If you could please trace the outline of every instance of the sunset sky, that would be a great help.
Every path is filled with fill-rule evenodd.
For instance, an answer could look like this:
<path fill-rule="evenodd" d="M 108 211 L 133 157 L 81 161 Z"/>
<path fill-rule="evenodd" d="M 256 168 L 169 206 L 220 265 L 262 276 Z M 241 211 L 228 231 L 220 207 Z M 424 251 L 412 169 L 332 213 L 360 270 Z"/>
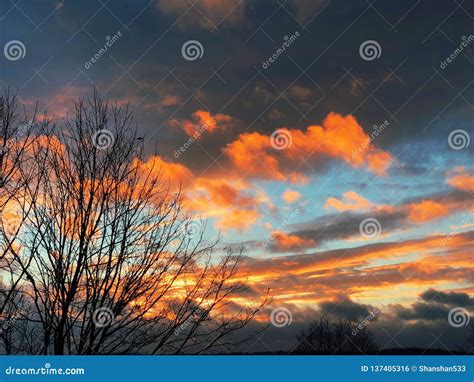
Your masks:
<path fill-rule="evenodd" d="M 95 85 L 99 93 L 122 105 L 130 104 L 151 165 L 160 165 L 173 187 L 182 184 L 188 212 L 195 214 L 197 227 L 207 220 L 206 237 L 215 238 L 220 232 L 222 248 L 230 244 L 236 253 L 242 248 L 241 280 L 248 278 L 249 291 L 235 300 L 236 306 L 263 295 L 269 287 L 272 300 L 253 327 L 269 324 L 269 329 L 249 344 L 248 351 L 273 351 L 296 346 L 295 335 L 314 318 L 326 313 L 362 320 L 376 307 L 380 312 L 370 327 L 381 349 L 411 346 L 451 349 L 462 346 L 469 327 L 454 328 L 448 321 L 449 312 L 456 307 L 474 314 L 474 205 L 473 126 L 474 104 L 474 2 L 404 0 L 395 2 L 289 0 L 285 2 L 248 0 L 205 0 L 194 3 L 186 0 L 74 1 L 3 1 L 0 6 L 1 45 L 18 39 L 24 46 L 24 58 L 13 59 L 1 56 L 0 83 L 18 94 L 20 100 L 30 112 L 38 100 L 40 115 L 54 116 L 59 124 L 78 97 L 91 97 Z M 271 311 L 283 308 L 291 313 L 291 323 L 281 328 L 270 324 Z M 378 57 L 365 57 L 360 45 L 374 40 Z M 190 40 L 198 51 L 196 56 L 182 48 Z M 107 52 L 98 53 L 108 41 Z"/>

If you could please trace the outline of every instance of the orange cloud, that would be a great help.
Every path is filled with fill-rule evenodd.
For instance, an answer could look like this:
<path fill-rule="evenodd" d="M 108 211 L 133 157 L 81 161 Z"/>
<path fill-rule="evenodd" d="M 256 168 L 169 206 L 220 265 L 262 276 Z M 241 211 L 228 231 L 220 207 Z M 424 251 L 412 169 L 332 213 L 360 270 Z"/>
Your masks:
<path fill-rule="evenodd" d="M 317 155 L 342 160 L 354 167 L 360 167 L 365 165 L 372 171 L 383 176 L 392 159 L 391 155 L 378 149 L 370 143 L 370 139 L 352 115 L 344 116 L 334 113 L 330 113 L 323 122 L 322 126 L 312 125 L 304 131 L 296 129 L 281 129 L 281 135 L 286 141 L 283 147 L 278 147 L 278 141 L 273 137 L 256 132 L 241 134 L 238 139 L 226 146 L 225 152 L 235 166 L 250 176 L 261 177 L 265 179 L 284 180 L 289 176 L 296 177 L 302 174 L 293 170 L 313 155 Z M 275 146 L 281 149 L 276 150 Z"/>
<path fill-rule="evenodd" d="M 466 191 L 474 192 L 474 175 L 470 175 L 463 167 L 460 167 L 455 170 L 453 174 L 447 181 L 448 184 L 453 187 L 461 190 Z"/>
<path fill-rule="evenodd" d="M 425 200 L 419 203 L 415 203 L 408 205 L 408 217 L 411 221 L 419 223 L 428 221 L 440 218 L 446 216 L 450 213 L 449 208 L 437 202 L 429 200 Z"/>
<path fill-rule="evenodd" d="M 296 303 L 312 307 L 322 297 L 331 298 L 343 293 L 347 296 L 366 298 L 381 304 L 387 303 L 387 294 L 396 286 L 401 292 L 395 299 L 402 299 L 402 291 L 409 291 L 409 296 L 413 296 L 413 291 L 426 289 L 427 284 L 431 287 L 457 283 L 468 286 L 474 275 L 471 256 L 472 250 L 472 241 L 468 235 L 457 234 L 443 246 L 439 244 L 446 236 L 440 235 L 398 242 L 391 242 L 354 247 L 349 250 L 345 248 L 314 253 L 245 260 L 239 272 L 242 278 L 250 274 L 248 280 L 252 288 L 264 290 L 270 285 L 275 299 L 281 299 L 288 303 Z M 291 247 L 292 239 L 287 239 L 284 234 L 279 237 L 283 247 Z"/>
<path fill-rule="evenodd" d="M 283 200 L 288 203 L 292 203 L 300 199 L 301 198 L 301 194 L 299 192 L 292 190 L 288 189 L 283 193 L 282 198 Z"/>
<path fill-rule="evenodd" d="M 232 182 L 231 180 L 219 179 L 201 178 L 196 181 L 195 190 L 205 190 L 214 204 L 225 206 L 231 205 L 233 204 L 243 208 L 254 206 L 254 198 L 245 195 L 241 192 L 246 189 L 243 184 L 239 182 Z M 196 201 L 190 200 L 191 204 Z"/>
<path fill-rule="evenodd" d="M 353 191 L 348 191 L 343 194 L 343 198 L 340 200 L 333 197 L 329 197 L 326 202 L 324 206 L 326 208 L 333 208 L 339 211 L 361 210 L 370 209 L 373 205 L 371 202 L 359 195 Z"/>
<path fill-rule="evenodd" d="M 21 224 L 23 219 L 23 213 L 21 209 L 21 205 L 18 202 L 10 200 L 7 202 L 4 197 L 0 197 L 0 216 L 3 230 L 7 237 L 11 236 L 16 235 L 17 231 L 21 228 Z"/>
<path fill-rule="evenodd" d="M 226 153 L 237 167 L 242 170 L 251 175 L 258 176 L 265 178 L 280 180 L 286 179 L 279 167 L 279 161 L 275 154 L 267 153 L 270 148 L 269 136 L 264 135 L 257 132 L 245 133 L 240 135 L 239 139 L 227 145 L 226 149 Z"/>
<path fill-rule="evenodd" d="M 316 244 L 315 240 L 311 239 L 304 239 L 298 236 L 285 233 L 281 231 L 276 230 L 271 233 L 271 237 L 275 248 L 277 251 L 281 251 L 302 250 L 315 246 Z"/>
<path fill-rule="evenodd" d="M 367 154 L 367 164 L 370 170 L 375 173 L 381 175 L 386 175 L 386 170 L 392 160 L 392 156 L 389 153 L 381 151 L 376 151 L 376 150 Z"/>
<path fill-rule="evenodd" d="M 223 114 L 217 114 L 213 115 L 207 111 L 203 110 L 197 110 L 192 115 L 192 120 L 187 120 L 179 121 L 175 119 L 170 120 L 169 124 L 172 126 L 178 126 L 182 128 L 188 136 L 193 136 L 199 139 L 201 133 L 204 131 L 211 133 L 217 130 L 223 130 L 232 128 L 235 122 L 235 119 L 229 115 Z"/>
<path fill-rule="evenodd" d="M 216 224 L 216 228 L 226 231 L 231 229 L 235 229 L 239 231 L 244 231 L 250 228 L 250 226 L 254 225 L 260 217 L 260 213 L 254 210 L 249 209 L 247 210 L 233 210 L 226 214 L 223 214 L 217 222 Z"/>
<path fill-rule="evenodd" d="M 176 163 L 169 162 L 164 160 L 159 156 L 150 156 L 145 162 L 140 163 L 145 173 L 152 172 L 155 176 L 159 174 L 162 176 L 163 181 L 167 182 L 169 181 L 172 188 L 176 188 L 180 186 L 185 186 L 189 184 L 193 179 L 193 175 L 191 171 L 186 166 Z M 137 158 L 136 161 L 140 161 Z"/>
<path fill-rule="evenodd" d="M 186 208 L 193 212 L 216 218 L 216 227 L 223 230 L 236 229 L 240 231 L 246 230 L 254 224 L 261 216 L 260 207 L 265 204 L 269 210 L 274 208 L 265 193 L 253 189 L 249 192 L 249 185 L 241 181 L 231 179 L 219 178 L 201 178 L 196 180 L 195 185 L 187 192 L 186 199 Z"/>

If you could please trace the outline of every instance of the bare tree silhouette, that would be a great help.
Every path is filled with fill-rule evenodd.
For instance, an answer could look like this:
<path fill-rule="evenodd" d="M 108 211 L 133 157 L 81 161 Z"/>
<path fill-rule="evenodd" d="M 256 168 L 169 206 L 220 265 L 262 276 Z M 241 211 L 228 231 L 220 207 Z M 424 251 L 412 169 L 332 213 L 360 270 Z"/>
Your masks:
<path fill-rule="evenodd" d="M 332 322 L 328 316 L 324 316 L 310 324 L 309 328 L 301 332 L 297 337 L 298 344 L 295 349 L 294 353 L 313 353 L 336 354 L 364 354 L 377 351 L 377 347 L 372 334 L 367 327 L 358 328 L 356 322 L 346 319 L 345 320 L 339 319 Z"/>
<path fill-rule="evenodd" d="M 25 275 L 25 270 L 20 268 L 15 261 L 15 253 L 20 245 L 20 231 L 25 222 L 28 209 L 24 204 L 24 194 L 25 186 L 35 177 L 34 170 L 27 166 L 28 154 L 40 135 L 49 129 L 49 124 L 48 120 L 38 121 L 36 106 L 29 114 L 24 107 L 21 111 L 17 99 L 7 88 L 0 97 L 0 275 L 0 316 L 3 320 L 0 336 L 6 352 L 10 353 L 13 349 L 12 338 L 12 323 L 20 318 L 25 297 L 20 293 L 23 286 L 22 280 Z M 20 347 L 24 345 L 17 343 Z M 25 264 L 25 268 L 29 265 Z"/>
<path fill-rule="evenodd" d="M 28 312 L 22 316 L 23 327 L 16 332 L 22 341 L 8 341 L 8 353 L 26 352 L 42 354 L 193 353 L 227 351 L 237 344 L 233 334 L 247 324 L 263 306 L 265 299 L 244 307 L 233 304 L 230 298 L 246 289 L 245 283 L 233 280 L 238 270 L 239 256 L 217 248 L 218 239 L 210 241 L 204 237 L 205 223 L 196 221 L 183 210 L 184 198 L 179 186 L 175 191 L 160 169 L 144 164 L 143 141 L 136 136 L 131 110 L 110 105 L 95 94 L 90 103 L 80 99 L 65 126 L 45 131 L 28 149 L 28 158 L 17 165 L 22 187 L 20 208 L 23 218 L 17 239 L 18 245 L 10 252 L 21 277 L 21 292 L 29 300 Z"/>

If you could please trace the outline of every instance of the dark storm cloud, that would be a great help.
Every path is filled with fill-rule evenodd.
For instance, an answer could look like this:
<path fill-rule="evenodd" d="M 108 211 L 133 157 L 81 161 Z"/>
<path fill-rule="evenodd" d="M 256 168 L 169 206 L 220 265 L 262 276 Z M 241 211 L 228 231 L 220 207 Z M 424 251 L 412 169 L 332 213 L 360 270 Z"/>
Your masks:
<path fill-rule="evenodd" d="M 296 224 L 292 226 L 291 234 L 305 239 L 314 239 L 318 243 L 322 243 L 328 241 L 349 238 L 355 236 L 360 236 L 360 224 L 366 218 L 374 218 L 378 220 L 383 234 L 413 225 L 409 218 L 410 212 L 408 206 L 418 204 L 428 200 L 445 205 L 451 205 L 456 206 L 449 213 L 455 213 L 464 208 L 464 206 L 472 201 L 472 196 L 469 192 L 458 190 L 453 191 L 447 191 L 415 197 L 407 198 L 393 209 L 384 209 L 376 211 L 357 213 L 345 211 L 338 214 L 331 214 L 320 217 L 311 221 Z"/>
<path fill-rule="evenodd" d="M 400 204 L 405 204 L 418 203 L 424 200 L 430 200 L 435 202 L 447 204 L 454 203 L 458 203 L 471 202 L 473 197 L 469 191 L 458 190 L 456 189 L 442 192 L 438 192 L 421 196 L 406 198 Z"/>
<path fill-rule="evenodd" d="M 316 240 L 317 242 L 322 243 L 327 241 L 348 238 L 353 236 L 360 235 L 359 227 L 364 218 L 370 217 L 377 219 L 380 223 L 381 227 L 386 231 L 394 230 L 404 225 L 406 221 L 406 212 L 400 211 L 398 212 L 377 212 L 366 214 L 357 214 L 349 212 L 344 212 L 337 214 L 333 214 L 321 217 L 306 223 L 302 223 L 294 226 L 295 230 L 290 233 L 292 234 L 307 239 L 311 238 Z"/>
<path fill-rule="evenodd" d="M 466 341 L 470 331 L 468 326 L 464 326 L 459 328 L 453 328 L 445 319 L 434 321 L 414 321 L 410 322 L 394 320 L 379 320 L 376 324 L 370 325 L 370 329 L 373 333 L 376 340 L 381 350 L 391 349 L 410 348 L 439 349 L 449 352 L 461 351 L 470 348 Z"/>
<path fill-rule="evenodd" d="M 469 335 L 469 326 L 455 327 L 451 326 L 448 321 L 449 308 L 436 302 L 428 303 L 416 302 L 405 308 L 399 305 L 389 305 L 382 308 L 363 304 L 359 304 L 346 298 L 334 301 L 326 301 L 319 304 L 319 310 L 301 311 L 295 305 L 287 306 L 293 317 L 291 325 L 279 328 L 273 326 L 269 323 L 268 329 L 260 334 L 259 338 L 253 345 L 251 349 L 255 352 L 282 351 L 288 351 L 293 349 L 297 343 L 297 335 L 310 326 L 311 322 L 323 316 L 328 315 L 330 320 L 349 319 L 359 322 L 366 319 L 371 315 L 371 319 L 366 321 L 368 329 L 373 333 L 380 350 L 407 348 L 412 347 L 438 349 L 445 351 L 460 351 L 468 346 L 466 339 Z M 433 294 L 457 296 L 450 301 L 454 302 L 465 293 L 436 291 L 431 289 L 421 293 L 420 298 Z M 264 323 L 253 323 L 244 332 L 248 332 L 263 327 Z M 267 313 L 270 317 L 270 309 Z"/>
<path fill-rule="evenodd" d="M 429 289 L 421 294 L 420 297 L 423 300 L 427 302 L 434 302 L 451 306 L 474 307 L 474 299 L 472 298 L 466 293 L 448 292 L 438 291 L 434 289 Z"/>
<path fill-rule="evenodd" d="M 356 321 L 367 317 L 374 308 L 369 306 L 370 305 L 359 304 L 353 301 L 348 298 L 338 301 L 332 301 L 324 302 L 320 304 L 321 313 L 324 315 L 334 316 L 337 317 Z"/>
<path fill-rule="evenodd" d="M 413 320 L 417 319 L 428 320 L 437 320 L 446 319 L 448 315 L 450 309 L 446 306 L 434 303 L 430 304 L 421 302 L 417 302 L 407 308 L 401 306 L 395 309 L 398 318 L 404 320 Z"/>
<path fill-rule="evenodd" d="M 465 112 L 469 107 L 463 99 L 472 100 L 473 87 L 465 89 L 461 99 L 458 89 L 463 89 L 470 63 L 462 56 L 442 73 L 456 89 L 433 71 L 444 57 L 448 56 L 462 36 L 470 33 L 469 18 L 454 2 L 421 2 L 414 5 L 412 0 L 399 1 L 395 6 L 384 1 L 370 7 L 365 0 L 354 1 L 349 4 L 336 1 L 291 1 L 281 4 L 270 1 L 246 1 L 211 7 L 207 3 L 194 7 L 184 1 L 158 1 L 151 3 L 147 0 L 108 2 L 106 8 L 94 0 L 61 4 L 43 0 L 20 3 L 22 13 L 13 9 L 4 20 L 5 39 L 22 39 L 27 47 L 26 59 L 15 63 L 1 60 L 2 81 L 21 91 L 23 98 L 49 100 L 68 84 L 92 89 L 93 84 L 113 98 L 134 97 L 140 111 L 140 128 L 153 135 L 148 146 L 152 150 L 154 141 L 160 141 L 161 150 L 170 155 L 182 139 L 163 125 L 168 118 L 188 118 L 196 109 L 205 108 L 214 113 L 226 113 L 242 121 L 247 129 L 268 133 L 283 125 L 302 129 L 323 119 L 330 110 L 344 114 L 353 113 L 367 132 L 376 124 L 389 118 L 391 125 L 377 140 L 377 145 L 386 148 L 400 142 L 412 142 L 445 134 L 447 126 L 430 130 L 428 138 L 423 130 L 443 110 L 441 117 Z M 262 61 L 273 54 L 284 38 L 297 30 L 302 36 L 267 70 L 260 69 Z M 363 41 L 376 38 L 382 47 L 381 59 L 368 63 L 360 58 L 358 48 Z M 106 37 L 122 31 L 121 39 L 89 71 L 83 68 L 84 63 L 102 47 Z M 181 55 L 181 44 L 190 39 L 200 40 L 204 47 L 203 58 L 193 62 L 185 61 Z M 214 157 L 236 132 L 208 141 L 203 147 Z M 206 151 L 196 150 L 188 164 L 205 166 Z M 156 90 L 165 88 L 180 101 L 174 106 Z M 220 17 L 233 11 L 217 29 L 209 28 L 209 22 L 216 24 Z M 25 15 L 41 27 L 41 32 L 24 22 Z M 12 6 L 4 1 L 0 9 L 5 15 Z M 265 34 L 258 29 L 271 13 L 273 17 L 265 23 Z M 182 22 L 172 26 L 178 17 L 189 10 Z M 473 5 L 464 1 L 463 8 L 472 12 Z M 258 87 L 266 89 L 268 98 L 256 91 Z M 449 12 L 455 12 L 455 16 L 443 21 Z M 443 20 L 442 33 L 435 30 Z M 41 68 L 41 77 L 34 72 Z"/>
<path fill-rule="evenodd" d="M 440 291 L 433 289 L 428 289 L 419 295 L 419 301 L 415 302 L 411 306 L 405 307 L 398 305 L 393 306 L 393 310 L 397 318 L 404 320 L 426 320 L 430 321 L 437 320 L 447 320 L 450 310 L 454 307 L 463 307 L 467 309 L 474 309 L 474 300 L 466 293 L 451 291 L 450 292 Z"/>

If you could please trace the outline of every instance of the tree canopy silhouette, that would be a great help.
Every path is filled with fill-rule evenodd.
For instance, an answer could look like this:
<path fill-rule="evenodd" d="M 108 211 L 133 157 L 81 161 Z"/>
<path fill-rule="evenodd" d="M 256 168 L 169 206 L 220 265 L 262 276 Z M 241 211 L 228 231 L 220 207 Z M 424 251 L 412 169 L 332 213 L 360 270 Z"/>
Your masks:
<path fill-rule="evenodd" d="M 8 353 L 57 354 L 168 353 L 197 353 L 229 350 L 238 342 L 232 335 L 247 324 L 263 306 L 265 299 L 241 307 L 233 304 L 230 298 L 246 289 L 245 283 L 234 280 L 239 264 L 239 255 L 232 254 L 230 250 L 217 248 L 218 238 L 212 242 L 205 238 L 205 222 L 199 221 L 185 212 L 185 199 L 180 187 L 170 183 L 162 169 L 146 165 L 142 139 L 138 139 L 131 110 L 111 104 L 96 95 L 89 101 L 79 100 L 63 125 L 56 126 L 45 116 L 39 126 L 34 116 L 26 135 L 15 136 L 13 122 L 18 120 L 15 111 L 16 100 L 6 94 L 4 103 L 9 107 L 3 118 L 3 130 L 0 139 L 5 149 L 0 159 L 5 163 L 7 155 L 16 159 L 3 164 L 2 211 L 2 228 L 0 233 L 3 273 L 11 280 L 2 286 L 2 318 L 14 317 L 8 328 L 2 331 L 4 351 Z M 8 209 L 14 211 L 15 222 L 4 212 Z M 30 120 L 23 118 L 19 125 Z"/>
<path fill-rule="evenodd" d="M 307 329 L 302 331 L 297 337 L 297 345 L 293 353 L 312 353 L 335 354 L 361 354 L 372 353 L 378 350 L 372 334 L 366 326 L 361 327 L 358 323 L 348 319 L 341 319 L 331 320 L 328 316 L 324 316 L 319 319 L 313 321 Z"/>

